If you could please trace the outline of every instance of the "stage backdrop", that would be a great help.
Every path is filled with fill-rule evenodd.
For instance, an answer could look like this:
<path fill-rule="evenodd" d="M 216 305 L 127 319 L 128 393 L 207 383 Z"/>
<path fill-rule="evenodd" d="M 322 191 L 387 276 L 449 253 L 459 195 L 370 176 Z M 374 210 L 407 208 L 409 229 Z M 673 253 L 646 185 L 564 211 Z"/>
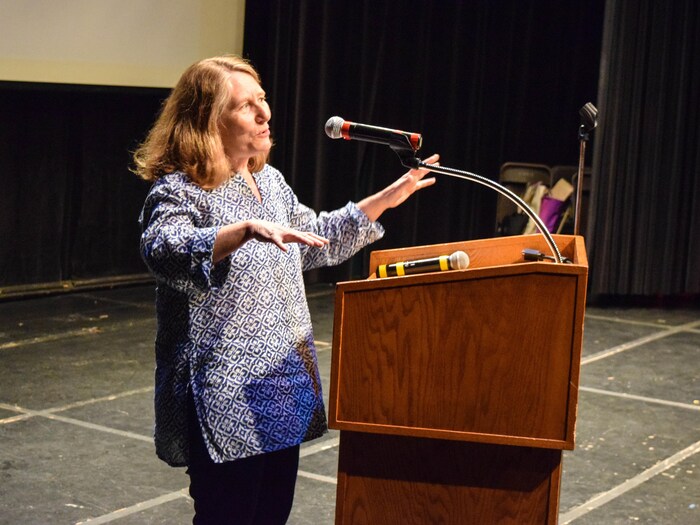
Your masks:
<path fill-rule="evenodd" d="M 593 164 L 593 197 L 588 237 L 592 295 L 690 296 L 700 293 L 700 187 L 697 156 L 700 150 L 698 53 L 700 20 L 699 5 L 691 0 L 663 4 L 617 0 L 587 2 L 531 1 L 398 2 L 359 0 L 351 3 L 296 1 L 248 1 L 246 8 L 245 52 L 259 68 L 272 102 L 275 140 L 273 163 L 282 169 L 304 202 L 321 210 L 336 207 L 385 186 L 403 171 L 394 154 L 381 146 L 327 139 L 322 126 L 330 116 L 424 133 L 424 156 L 439 150 L 444 164 L 496 178 L 500 164 L 509 161 L 574 164 L 578 161 L 578 109 L 588 100 L 599 106 L 601 123 L 589 146 L 589 163 Z M 0 81 L 0 156 L 3 189 L 0 193 L 0 291 L 17 286 L 121 277 L 146 271 L 139 257 L 137 215 L 148 187 L 126 170 L 131 151 L 151 124 L 167 89 L 127 88 Z M 442 177 L 436 185 L 382 218 L 389 233 L 375 248 L 493 236 L 496 194 L 477 185 Z M 366 273 L 367 251 L 336 270 L 310 274 L 310 280 L 331 281 Z"/>

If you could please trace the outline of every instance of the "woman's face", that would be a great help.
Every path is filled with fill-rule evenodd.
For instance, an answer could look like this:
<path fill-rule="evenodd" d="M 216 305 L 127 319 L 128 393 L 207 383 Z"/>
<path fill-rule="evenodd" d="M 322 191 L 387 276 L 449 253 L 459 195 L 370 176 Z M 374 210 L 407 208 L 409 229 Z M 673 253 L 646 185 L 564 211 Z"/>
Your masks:
<path fill-rule="evenodd" d="M 242 72 L 232 72 L 227 79 L 230 92 L 230 100 L 219 120 L 219 130 L 225 152 L 233 169 L 238 172 L 247 168 L 248 159 L 258 154 L 267 152 L 271 147 L 270 133 L 268 123 L 271 117 L 270 109 L 266 99 L 265 92 L 252 76 Z"/>

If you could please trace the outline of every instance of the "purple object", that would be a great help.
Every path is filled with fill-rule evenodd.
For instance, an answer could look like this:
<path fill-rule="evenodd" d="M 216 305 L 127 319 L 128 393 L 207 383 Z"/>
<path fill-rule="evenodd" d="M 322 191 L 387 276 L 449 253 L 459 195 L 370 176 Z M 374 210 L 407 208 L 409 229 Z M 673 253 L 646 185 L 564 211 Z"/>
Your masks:
<path fill-rule="evenodd" d="M 561 201 L 545 195 L 542 199 L 539 213 L 540 217 L 549 231 L 554 232 L 566 208 L 567 204 L 565 201 Z"/>

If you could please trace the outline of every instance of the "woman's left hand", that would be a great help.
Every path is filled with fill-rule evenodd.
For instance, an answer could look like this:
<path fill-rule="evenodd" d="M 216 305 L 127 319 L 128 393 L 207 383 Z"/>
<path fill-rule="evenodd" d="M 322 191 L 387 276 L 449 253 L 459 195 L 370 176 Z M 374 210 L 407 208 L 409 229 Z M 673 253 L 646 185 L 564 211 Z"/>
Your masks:
<path fill-rule="evenodd" d="M 379 192 L 364 199 L 358 203 L 358 207 L 363 211 L 372 222 L 376 221 L 383 212 L 387 209 L 396 207 L 401 204 L 414 193 L 419 190 L 432 185 L 437 181 L 434 177 L 424 178 L 429 171 L 426 169 L 411 169 L 393 183 Z M 439 154 L 434 154 L 424 160 L 425 163 L 432 164 L 438 164 Z"/>

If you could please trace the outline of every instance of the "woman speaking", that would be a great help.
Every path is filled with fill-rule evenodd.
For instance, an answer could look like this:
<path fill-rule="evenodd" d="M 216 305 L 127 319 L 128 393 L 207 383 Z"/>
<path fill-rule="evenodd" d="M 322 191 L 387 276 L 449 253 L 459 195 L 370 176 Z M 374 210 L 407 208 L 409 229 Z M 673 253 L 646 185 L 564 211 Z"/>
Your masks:
<path fill-rule="evenodd" d="M 157 282 L 156 301 L 158 326 L 155 347 L 155 443 L 158 456 L 172 466 L 187 466 L 195 509 L 194 524 L 285 524 L 292 506 L 301 443 L 321 436 L 327 429 L 311 323 L 302 278 L 303 270 L 340 263 L 385 233 L 377 220 L 384 211 L 400 204 L 414 192 L 435 182 L 424 170 L 410 170 L 391 185 L 357 203 L 351 202 L 339 210 L 317 213 L 300 203 L 280 172 L 266 163 L 272 146 L 269 124 L 271 113 L 258 74 L 248 62 L 233 55 L 202 60 L 186 70 L 166 101 L 146 139 L 134 154 L 135 172 L 153 183 L 141 212 L 141 254 Z M 437 162 L 437 154 L 425 161 Z"/>

